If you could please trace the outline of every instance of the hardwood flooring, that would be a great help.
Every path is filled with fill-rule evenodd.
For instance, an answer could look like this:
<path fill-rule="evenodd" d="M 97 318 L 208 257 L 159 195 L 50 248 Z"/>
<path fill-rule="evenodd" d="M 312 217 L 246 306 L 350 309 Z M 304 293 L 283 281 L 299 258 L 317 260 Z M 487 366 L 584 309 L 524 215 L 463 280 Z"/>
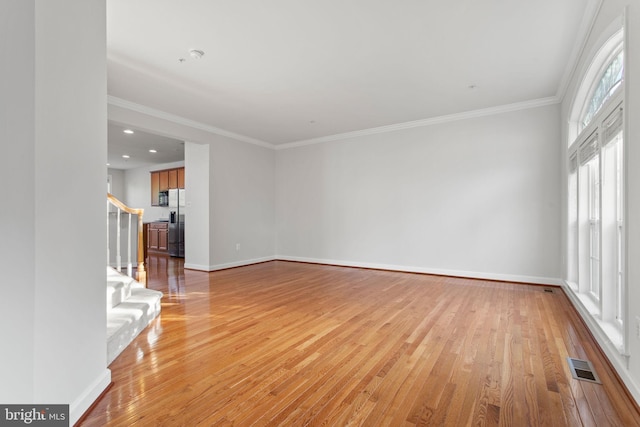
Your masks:
<path fill-rule="evenodd" d="M 545 292 L 545 287 L 506 283 L 276 261 L 210 273 L 183 270 L 180 260 L 153 255 L 149 264 L 149 287 L 163 291 L 162 313 L 111 365 L 113 385 L 80 424 L 84 426 L 237 426 L 262 425 L 463 426 L 467 425 L 640 426 L 638 410 L 607 365 L 561 289 Z M 602 385 L 573 380 L 569 372 L 566 356 L 591 360 L 602 381 Z"/>

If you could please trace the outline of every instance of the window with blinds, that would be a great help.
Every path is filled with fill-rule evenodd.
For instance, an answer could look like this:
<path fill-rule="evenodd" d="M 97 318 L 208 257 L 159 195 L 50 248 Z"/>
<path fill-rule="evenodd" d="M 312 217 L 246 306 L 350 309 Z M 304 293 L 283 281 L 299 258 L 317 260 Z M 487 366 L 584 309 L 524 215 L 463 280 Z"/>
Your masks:
<path fill-rule="evenodd" d="M 624 340 L 626 292 L 624 254 L 625 225 L 624 210 L 624 55 L 622 46 L 618 45 L 609 55 L 610 61 L 604 65 L 596 80 L 581 83 L 594 88 L 583 105 L 573 105 L 585 114 L 580 116 L 580 134 L 570 144 L 567 157 L 567 280 L 571 289 L 621 352 L 625 352 L 626 344 Z"/>

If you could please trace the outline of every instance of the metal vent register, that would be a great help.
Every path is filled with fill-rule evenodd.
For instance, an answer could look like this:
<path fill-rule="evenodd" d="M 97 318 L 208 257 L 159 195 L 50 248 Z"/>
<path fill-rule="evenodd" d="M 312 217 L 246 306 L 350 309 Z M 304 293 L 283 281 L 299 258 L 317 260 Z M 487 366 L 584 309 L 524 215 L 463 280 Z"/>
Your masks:
<path fill-rule="evenodd" d="M 586 381 L 601 384 L 601 382 L 592 365 L 590 361 L 578 359 L 568 357 L 567 359 L 571 373 L 574 379 Z"/>

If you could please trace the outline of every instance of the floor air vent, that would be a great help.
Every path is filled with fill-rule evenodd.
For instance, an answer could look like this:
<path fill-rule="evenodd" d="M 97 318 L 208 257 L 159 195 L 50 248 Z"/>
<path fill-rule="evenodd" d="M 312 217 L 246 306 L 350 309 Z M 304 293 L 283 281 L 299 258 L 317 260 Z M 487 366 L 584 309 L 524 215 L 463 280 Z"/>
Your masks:
<path fill-rule="evenodd" d="M 600 380 L 592 366 L 591 362 L 586 360 L 576 359 L 568 357 L 567 359 L 573 378 L 579 380 L 587 381 L 595 383 L 601 384 Z"/>
<path fill-rule="evenodd" d="M 545 288 L 544 291 L 546 293 L 554 293 L 553 289 L 547 288 Z"/>

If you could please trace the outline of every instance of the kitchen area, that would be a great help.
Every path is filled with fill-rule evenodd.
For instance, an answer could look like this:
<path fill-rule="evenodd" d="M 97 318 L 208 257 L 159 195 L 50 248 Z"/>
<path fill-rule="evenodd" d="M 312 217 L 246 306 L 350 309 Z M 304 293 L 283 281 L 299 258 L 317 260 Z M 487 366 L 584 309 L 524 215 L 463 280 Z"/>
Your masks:
<path fill-rule="evenodd" d="M 160 217 L 150 223 L 145 220 L 147 250 L 156 253 L 166 253 L 170 256 L 184 258 L 185 250 L 184 240 L 185 230 L 185 206 L 186 197 L 184 181 L 185 167 L 166 169 L 167 170 L 150 171 L 150 190 L 151 206 L 166 208 L 167 217 Z"/>
<path fill-rule="evenodd" d="M 163 255 L 178 258 L 185 258 L 186 195 L 184 149 L 184 142 L 176 139 L 152 134 L 115 123 L 109 122 L 108 131 L 107 191 L 130 207 L 144 209 L 143 219 L 145 250 L 148 254 Z"/>

